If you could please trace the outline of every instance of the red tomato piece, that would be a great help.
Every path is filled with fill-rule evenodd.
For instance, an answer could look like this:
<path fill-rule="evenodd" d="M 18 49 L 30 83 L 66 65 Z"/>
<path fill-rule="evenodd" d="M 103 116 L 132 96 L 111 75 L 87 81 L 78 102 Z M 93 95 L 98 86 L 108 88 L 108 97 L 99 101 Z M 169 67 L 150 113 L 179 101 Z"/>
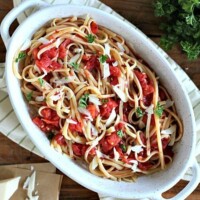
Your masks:
<path fill-rule="evenodd" d="M 73 143 L 72 145 L 72 149 L 75 155 L 78 156 L 84 156 L 84 155 L 87 150 L 89 146 L 87 145 L 77 143 Z M 96 152 L 94 148 L 90 150 L 89 155 L 93 155 L 92 156 L 96 154 Z"/>
<path fill-rule="evenodd" d="M 54 120 L 42 119 L 46 124 L 52 125 L 56 127 L 59 127 L 59 121 L 58 120 Z"/>
<path fill-rule="evenodd" d="M 106 139 L 107 138 L 103 138 L 100 140 L 100 144 L 103 152 L 107 154 L 113 147 L 114 146 L 110 145 Z"/>
<path fill-rule="evenodd" d="M 118 84 L 119 84 L 118 79 L 117 77 L 112 77 L 111 75 L 110 80 L 111 85 L 115 85 L 114 86 Z"/>
<path fill-rule="evenodd" d="M 115 127 L 116 131 L 120 131 L 120 130 L 124 131 L 125 129 L 125 125 L 122 123 L 118 123 Z"/>
<path fill-rule="evenodd" d="M 62 43 L 61 44 L 59 47 L 59 53 L 58 57 L 62 59 L 64 59 L 66 55 L 66 48 L 72 41 L 69 39 L 67 39 Z"/>
<path fill-rule="evenodd" d="M 99 112 L 97 110 L 95 105 L 91 104 L 87 106 L 87 109 L 90 113 L 93 119 L 95 119 L 98 115 Z"/>
<path fill-rule="evenodd" d="M 53 138 L 53 140 L 54 140 L 60 145 L 66 145 L 66 142 L 64 136 L 60 133 L 56 134 Z"/>
<path fill-rule="evenodd" d="M 112 134 L 106 137 L 107 142 L 114 147 L 118 144 L 120 144 L 118 143 L 122 140 L 121 139 L 117 134 L 118 133 L 114 132 Z"/>
<path fill-rule="evenodd" d="M 138 164 L 138 168 L 144 171 L 146 171 L 152 167 L 153 165 L 151 163 L 147 162 L 143 163 L 139 162 Z"/>
<path fill-rule="evenodd" d="M 121 75 L 121 72 L 119 68 L 117 67 L 109 66 L 111 76 L 118 77 Z"/>
<path fill-rule="evenodd" d="M 47 55 L 48 57 L 52 59 L 56 57 L 58 52 L 58 49 L 54 47 L 55 48 L 52 48 L 49 50 L 43 53 L 43 55 Z"/>
<path fill-rule="evenodd" d="M 41 113 L 44 119 L 51 119 L 52 113 L 51 115 L 52 111 L 51 113 L 52 110 L 50 108 L 46 108 L 42 110 Z"/>
<path fill-rule="evenodd" d="M 72 132 L 77 132 L 82 133 L 83 132 L 82 129 L 82 124 L 79 122 L 73 119 L 73 121 L 77 122 L 77 124 L 69 124 L 69 130 Z"/>
<path fill-rule="evenodd" d="M 45 126 L 45 123 L 42 121 L 40 117 L 36 117 L 32 119 L 33 123 L 38 126 L 41 130 L 44 130 Z"/>
<path fill-rule="evenodd" d="M 150 94 L 149 94 L 145 96 L 143 96 L 143 102 L 145 106 L 150 106 L 153 99 L 153 93 L 152 93 Z"/>
<path fill-rule="evenodd" d="M 90 57 L 86 64 L 86 69 L 90 71 L 94 69 L 95 68 L 99 68 L 100 66 L 100 64 L 97 56 L 95 55 L 94 55 L 90 56 Z"/>
<path fill-rule="evenodd" d="M 54 60 L 51 64 L 53 70 L 60 69 L 62 68 L 62 65 L 59 63 L 55 61 Z"/>
<path fill-rule="evenodd" d="M 96 34 L 98 31 L 98 26 L 96 22 L 95 24 L 94 20 L 91 24 L 91 29 L 92 33 Z"/>
<path fill-rule="evenodd" d="M 114 108 L 118 107 L 118 106 L 117 102 L 111 99 L 109 99 L 107 103 L 103 104 L 100 109 L 101 116 L 107 118 L 109 117 L 111 113 Z"/>
<path fill-rule="evenodd" d="M 48 72 L 52 70 L 49 68 L 49 67 L 51 63 L 51 59 L 46 55 L 42 55 L 40 60 L 38 59 L 35 61 L 36 65 L 40 68 L 46 70 Z"/>

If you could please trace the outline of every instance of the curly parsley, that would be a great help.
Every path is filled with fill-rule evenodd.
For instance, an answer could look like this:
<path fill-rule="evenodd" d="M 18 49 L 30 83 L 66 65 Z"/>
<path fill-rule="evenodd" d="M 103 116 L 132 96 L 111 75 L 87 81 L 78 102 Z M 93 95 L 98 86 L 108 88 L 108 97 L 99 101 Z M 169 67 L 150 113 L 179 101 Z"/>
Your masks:
<path fill-rule="evenodd" d="M 17 55 L 19 56 L 15 59 L 15 62 L 18 62 L 26 57 L 26 53 L 25 52 L 21 52 Z"/>
<path fill-rule="evenodd" d="M 79 67 L 79 64 L 77 63 L 72 62 L 72 63 L 69 64 L 74 68 L 74 70 L 78 71 Z"/>
<path fill-rule="evenodd" d="M 26 94 L 26 99 L 29 101 L 31 101 L 33 93 L 32 91 Z"/>
<path fill-rule="evenodd" d="M 186 53 L 189 60 L 197 59 L 200 55 L 200 0 L 155 0 L 154 5 L 154 10 L 155 16 L 161 17 L 165 17 L 165 22 L 161 24 L 160 28 L 166 33 L 162 36 L 160 42 L 161 46 L 166 50 L 168 50 L 172 48 L 174 44 L 179 44 L 182 48 L 182 50 Z"/>
<path fill-rule="evenodd" d="M 139 118 L 143 117 L 143 113 L 144 114 L 142 110 L 141 111 L 140 107 L 137 107 L 136 111 L 136 115 L 138 119 Z"/>
<path fill-rule="evenodd" d="M 87 39 L 89 43 L 93 43 L 95 39 L 95 36 L 91 34 L 89 34 L 86 36 L 86 40 Z"/>
<path fill-rule="evenodd" d="M 87 106 L 87 102 L 89 98 L 89 94 L 84 94 L 84 96 L 83 94 L 79 100 L 79 107 L 86 108 Z"/>
<path fill-rule="evenodd" d="M 159 102 L 158 102 L 154 111 L 155 114 L 159 117 L 161 117 L 163 112 L 164 108 L 162 105 L 161 106 Z"/>
<path fill-rule="evenodd" d="M 123 132 L 124 131 L 120 130 L 118 132 L 117 130 L 117 134 L 121 139 L 123 136 Z"/>
<path fill-rule="evenodd" d="M 102 63 L 106 62 L 106 61 L 108 58 L 108 56 L 106 55 L 102 55 L 99 57 L 99 61 Z"/>

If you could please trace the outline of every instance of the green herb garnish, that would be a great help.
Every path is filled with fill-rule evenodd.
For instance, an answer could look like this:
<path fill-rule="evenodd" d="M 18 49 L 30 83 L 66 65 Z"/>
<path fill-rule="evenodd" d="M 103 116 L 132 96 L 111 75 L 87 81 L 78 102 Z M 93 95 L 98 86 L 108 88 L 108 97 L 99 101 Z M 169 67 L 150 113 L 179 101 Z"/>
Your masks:
<path fill-rule="evenodd" d="M 163 112 L 164 108 L 162 105 L 161 106 L 159 102 L 158 102 L 156 107 L 154 111 L 155 114 L 159 117 L 161 117 Z"/>
<path fill-rule="evenodd" d="M 95 36 L 91 34 L 88 34 L 86 37 L 89 43 L 93 43 L 95 39 Z"/>
<path fill-rule="evenodd" d="M 106 55 L 101 55 L 99 59 L 100 62 L 103 63 L 108 59 L 108 56 Z"/>
<path fill-rule="evenodd" d="M 82 96 L 79 100 L 79 107 L 86 108 L 87 106 L 87 102 L 89 98 L 89 94 L 86 94 L 82 95 Z"/>
<path fill-rule="evenodd" d="M 51 141 L 53 139 L 54 135 L 54 134 L 55 133 L 49 132 L 47 137 L 49 137 L 47 138 Z"/>
<path fill-rule="evenodd" d="M 26 93 L 26 98 L 29 102 L 32 98 L 32 96 L 33 92 L 32 91 L 27 94 Z"/>
<path fill-rule="evenodd" d="M 19 56 L 15 59 L 15 62 L 19 62 L 20 60 L 25 58 L 26 57 L 26 53 L 25 52 L 21 52 L 17 55 Z"/>
<path fill-rule="evenodd" d="M 174 44 L 179 44 L 182 48 L 182 49 L 187 55 L 189 60 L 197 59 L 200 55 L 200 1 L 198 0 L 155 0 L 154 5 L 154 10 L 155 16 L 164 17 L 164 23 L 161 23 L 160 28 L 166 33 L 161 38 L 160 45 L 166 50 L 171 49 Z"/>
<path fill-rule="evenodd" d="M 117 130 L 117 134 L 121 139 L 123 136 L 123 132 L 124 131 L 120 130 L 118 132 Z"/>
<path fill-rule="evenodd" d="M 77 72 L 79 68 L 79 64 L 77 63 L 73 63 L 75 62 L 69 64 L 76 70 Z"/>
<path fill-rule="evenodd" d="M 41 78 L 38 78 L 38 80 L 40 84 L 41 88 L 43 86 L 44 82 L 45 81 Z"/>
<path fill-rule="evenodd" d="M 127 151 L 127 146 L 126 148 L 125 144 L 121 144 L 120 147 L 124 153 Z"/>
<path fill-rule="evenodd" d="M 143 117 L 143 111 L 139 108 L 141 107 L 137 107 L 136 112 L 136 116 L 139 118 Z"/>

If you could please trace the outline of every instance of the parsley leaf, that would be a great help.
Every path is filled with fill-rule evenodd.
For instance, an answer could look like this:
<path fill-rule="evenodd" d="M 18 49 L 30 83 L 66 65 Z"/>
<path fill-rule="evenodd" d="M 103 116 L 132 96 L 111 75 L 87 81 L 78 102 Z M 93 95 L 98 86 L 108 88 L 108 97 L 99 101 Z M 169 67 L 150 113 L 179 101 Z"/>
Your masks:
<path fill-rule="evenodd" d="M 162 47 L 166 50 L 170 50 L 175 44 L 179 44 L 183 51 L 186 53 L 189 60 L 193 60 L 197 59 L 200 55 L 200 0 L 175 0 L 177 1 L 171 0 L 154 0 L 154 10 L 155 16 L 159 17 L 163 17 L 164 24 L 162 22 L 160 28 L 163 30 L 164 34 L 161 38 L 160 43 L 161 47 Z"/>
<path fill-rule="evenodd" d="M 38 78 L 38 80 L 40 84 L 41 88 L 43 86 L 44 82 L 45 81 L 41 78 Z"/>
<path fill-rule="evenodd" d="M 20 60 L 25 58 L 26 57 L 26 53 L 25 52 L 21 52 L 17 55 L 19 56 L 15 59 L 15 62 L 19 62 Z"/>
<path fill-rule="evenodd" d="M 161 117 L 163 112 L 164 108 L 162 105 L 161 106 L 159 102 L 158 102 L 154 111 L 155 114 L 159 117 Z"/>
<path fill-rule="evenodd" d="M 143 111 L 139 108 L 141 107 L 137 107 L 136 111 L 136 115 L 139 119 L 140 118 L 143 116 Z"/>
<path fill-rule="evenodd" d="M 127 151 L 127 146 L 126 148 L 125 144 L 121 144 L 120 147 L 124 153 Z"/>
<path fill-rule="evenodd" d="M 95 39 L 95 36 L 91 34 L 89 34 L 86 36 L 86 40 L 87 39 L 89 43 L 93 43 Z"/>
<path fill-rule="evenodd" d="M 76 70 L 77 72 L 79 68 L 79 64 L 77 63 L 73 63 L 75 62 L 69 64 Z"/>
<path fill-rule="evenodd" d="M 101 55 L 99 59 L 100 62 L 103 63 L 108 59 L 108 56 L 106 55 Z"/>
<path fill-rule="evenodd" d="M 84 96 L 83 94 L 79 100 L 79 107 L 86 108 L 87 106 L 87 102 L 89 98 L 89 94 L 84 94 Z"/>
<path fill-rule="evenodd" d="M 27 94 L 26 95 L 26 99 L 29 101 L 32 99 L 33 91 L 32 91 Z"/>
<path fill-rule="evenodd" d="M 123 132 L 124 131 L 120 130 L 118 132 L 117 130 L 117 134 L 121 139 L 123 136 Z"/>

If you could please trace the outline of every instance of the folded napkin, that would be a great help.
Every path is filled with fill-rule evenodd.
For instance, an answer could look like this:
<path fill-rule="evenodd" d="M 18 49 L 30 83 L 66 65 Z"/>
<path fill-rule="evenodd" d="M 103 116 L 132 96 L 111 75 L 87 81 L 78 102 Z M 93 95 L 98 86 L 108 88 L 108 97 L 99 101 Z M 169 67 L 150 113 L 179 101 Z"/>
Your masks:
<path fill-rule="evenodd" d="M 8 96 L 5 91 L 6 91 L 6 85 L 4 80 L 0 80 L 0 86 L 2 90 L 0 93 L 0 131 L 9 138 L 17 143 L 23 147 L 36 154 L 42 156 L 41 154 L 35 146 L 30 140 L 29 138 L 22 128 L 17 119 L 10 103 Z M 171 59 L 165 52 L 152 41 L 149 39 L 157 48 L 164 56 L 170 64 L 171 68 L 176 72 L 177 78 L 181 81 L 183 86 L 187 92 L 193 107 L 196 122 L 197 126 L 196 131 L 197 136 L 196 147 L 196 157 L 200 166 L 200 155 L 199 157 L 200 151 L 200 92 L 192 81 L 176 62 Z M 129 22 L 109 7 L 97 0 L 56 0 L 58 1 L 52 0 L 43 0 L 53 4 L 68 4 L 85 5 L 97 8 L 109 13 L 125 21 L 128 25 L 133 27 L 136 29 L 138 28 Z M 34 11 L 34 9 L 30 9 L 23 13 L 18 17 L 18 21 L 21 22 L 29 15 Z M 183 178 L 185 180 L 190 180 L 192 176 L 192 172 L 189 169 Z M 105 200 L 109 200 L 113 199 L 113 198 L 100 195 L 100 199 L 101 198 Z M 17 6 L 22 0 L 14 0 L 14 6 Z M 0 78 L 2 75 L 2 64 L 0 67 Z"/>

